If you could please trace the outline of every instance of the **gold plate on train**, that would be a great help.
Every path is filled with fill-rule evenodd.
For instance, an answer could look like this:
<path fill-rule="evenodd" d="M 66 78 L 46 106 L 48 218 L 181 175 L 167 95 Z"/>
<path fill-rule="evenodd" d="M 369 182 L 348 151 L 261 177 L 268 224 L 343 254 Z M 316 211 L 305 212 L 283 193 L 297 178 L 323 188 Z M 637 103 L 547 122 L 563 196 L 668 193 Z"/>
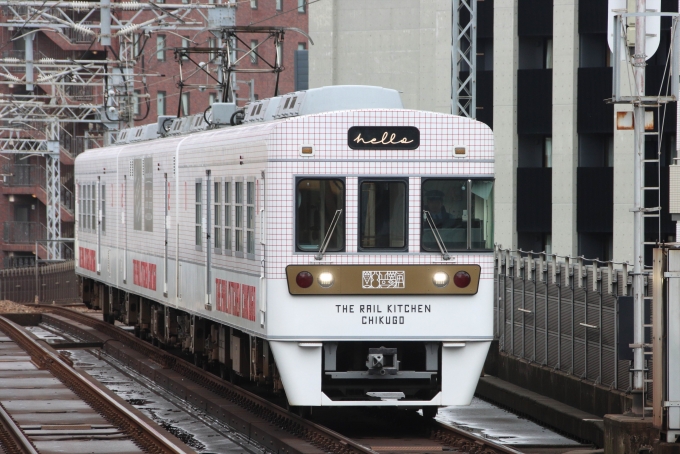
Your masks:
<path fill-rule="evenodd" d="M 470 264 L 405 265 L 311 265 L 290 265 L 286 267 L 286 272 L 289 291 L 291 295 L 475 295 L 478 290 L 481 269 L 480 265 Z M 463 288 L 457 287 L 454 281 L 454 277 L 460 270 L 468 273 L 470 277 L 470 284 Z M 312 274 L 313 279 L 312 284 L 307 288 L 300 287 L 296 280 L 298 274 L 305 271 Z M 436 273 L 446 273 L 449 282 L 443 287 L 435 286 L 434 279 Z M 328 272 L 332 277 L 332 285 L 324 288 L 319 282 L 325 278 L 328 282 Z"/>

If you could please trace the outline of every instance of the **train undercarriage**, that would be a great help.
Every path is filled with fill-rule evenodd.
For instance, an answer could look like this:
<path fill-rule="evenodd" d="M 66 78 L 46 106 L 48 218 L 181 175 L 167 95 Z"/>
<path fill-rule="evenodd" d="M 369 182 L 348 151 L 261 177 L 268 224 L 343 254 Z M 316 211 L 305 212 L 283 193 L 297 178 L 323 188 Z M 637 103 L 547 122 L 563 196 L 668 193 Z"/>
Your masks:
<path fill-rule="evenodd" d="M 87 278 L 81 278 L 81 293 L 85 304 L 90 308 L 102 310 L 104 320 L 112 324 L 118 321 L 127 326 L 134 335 L 166 350 L 175 352 L 186 359 L 232 383 L 245 384 L 249 383 L 264 387 L 276 393 L 283 393 L 284 387 L 268 342 L 261 338 L 235 328 L 198 316 Z M 441 348 L 438 342 L 393 342 L 384 346 L 375 342 L 351 341 L 345 342 L 327 342 L 323 343 L 322 390 L 332 401 L 377 401 L 394 399 L 407 404 L 408 400 L 428 401 L 441 391 Z M 423 407 L 425 416 L 436 416 L 436 407 Z M 295 408 L 302 415 L 310 409 Z"/>

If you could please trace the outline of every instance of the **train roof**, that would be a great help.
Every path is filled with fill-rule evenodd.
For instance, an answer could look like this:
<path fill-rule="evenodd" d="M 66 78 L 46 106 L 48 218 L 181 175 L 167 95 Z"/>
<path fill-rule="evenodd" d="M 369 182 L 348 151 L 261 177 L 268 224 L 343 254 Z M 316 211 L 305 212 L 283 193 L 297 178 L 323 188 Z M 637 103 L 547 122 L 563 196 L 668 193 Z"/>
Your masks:
<path fill-rule="evenodd" d="M 403 105 L 399 92 L 396 90 L 373 86 L 351 85 L 338 85 L 298 91 L 275 97 L 249 102 L 242 108 L 237 107 L 235 103 L 214 103 L 206 112 L 180 118 L 172 116 L 159 116 L 157 124 L 149 124 L 121 130 L 118 134 L 115 144 L 125 144 L 156 139 L 168 136 L 183 135 L 208 129 L 214 129 L 235 126 L 232 116 L 240 111 L 242 118 L 238 124 L 248 124 L 266 122 L 306 115 L 343 110 L 372 109 L 403 109 Z"/>

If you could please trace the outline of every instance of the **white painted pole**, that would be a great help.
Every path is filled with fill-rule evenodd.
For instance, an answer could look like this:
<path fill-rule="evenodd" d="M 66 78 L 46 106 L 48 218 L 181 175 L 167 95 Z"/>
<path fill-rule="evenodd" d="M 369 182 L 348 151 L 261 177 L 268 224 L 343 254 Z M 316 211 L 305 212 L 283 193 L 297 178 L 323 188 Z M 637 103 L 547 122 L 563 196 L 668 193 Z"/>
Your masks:
<path fill-rule="evenodd" d="M 634 275 L 633 287 L 634 295 L 634 327 L 633 394 L 633 414 L 644 415 L 644 350 L 642 345 L 644 341 L 644 281 L 643 277 L 644 263 L 644 227 L 643 223 L 644 181 L 643 171 L 645 148 L 645 109 L 640 98 L 634 105 L 634 138 L 635 142 L 634 171 Z M 635 86 L 635 96 L 642 98 L 645 94 L 645 73 L 646 57 L 645 53 L 646 37 L 646 18 L 638 15 L 635 19 L 635 52 L 633 58 Z M 646 0 L 636 0 L 636 9 L 637 13 L 646 12 Z"/>

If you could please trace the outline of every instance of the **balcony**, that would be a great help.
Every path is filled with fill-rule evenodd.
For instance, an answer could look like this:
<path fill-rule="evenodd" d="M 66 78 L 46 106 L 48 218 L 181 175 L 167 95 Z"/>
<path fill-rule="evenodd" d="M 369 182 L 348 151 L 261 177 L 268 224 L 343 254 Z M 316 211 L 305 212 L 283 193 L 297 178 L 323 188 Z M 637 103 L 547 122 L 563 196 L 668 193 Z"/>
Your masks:
<path fill-rule="evenodd" d="M 45 168 L 39 165 L 31 164 L 10 164 L 3 167 L 3 172 L 6 176 L 3 192 L 5 194 L 28 194 L 33 195 L 44 204 L 47 205 L 47 197 L 45 189 L 46 181 L 46 172 Z M 61 213 L 62 221 L 68 223 L 74 222 L 75 199 L 73 192 L 63 185 L 63 181 L 72 181 L 73 177 L 70 173 L 62 176 L 62 183 L 60 192 L 61 200 Z"/>
<path fill-rule="evenodd" d="M 4 224 L 3 241 L 7 244 L 29 244 L 34 245 L 36 240 L 44 240 L 47 236 L 46 226 L 41 223 L 35 222 L 22 222 L 6 221 Z"/>
<path fill-rule="evenodd" d="M 4 258 L 3 263 L 5 269 L 10 268 L 18 268 L 35 267 L 35 256 L 12 256 Z"/>

